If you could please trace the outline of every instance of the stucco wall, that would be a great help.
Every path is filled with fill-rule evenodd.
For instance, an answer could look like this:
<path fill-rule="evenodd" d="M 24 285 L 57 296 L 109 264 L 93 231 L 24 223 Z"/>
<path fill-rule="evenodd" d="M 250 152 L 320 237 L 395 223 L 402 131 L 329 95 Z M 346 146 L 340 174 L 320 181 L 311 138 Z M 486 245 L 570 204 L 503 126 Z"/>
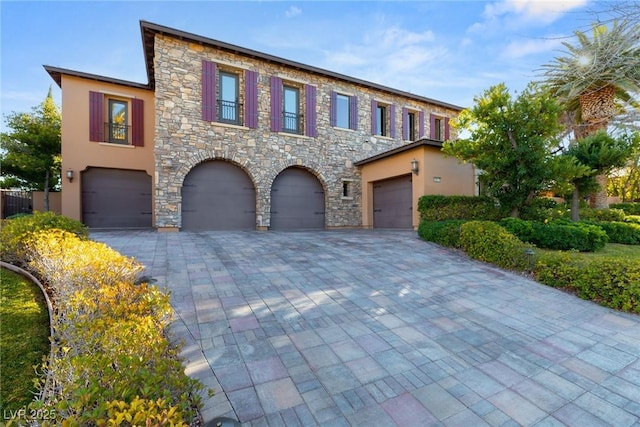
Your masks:
<path fill-rule="evenodd" d="M 62 214 L 81 221 L 81 173 L 89 167 L 96 167 L 142 170 L 154 178 L 153 137 L 155 130 L 155 109 L 153 92 L 141 89 L 71 76 L 63 75 L 62 80 L 62 195 Z M 144 147 L 93 142 L 89 138 L 89 91 L 102 92 L 116 97 L 127 98 L 141 98 L 144 102 Z M 70 182 L 66 177 L 66 172 L 69 168 L 74 174 L 74 179 Z"/>
<path fill-rule="evenodd" d="M 209 159 L 226 159 L 242 167 L 252 179 L 256 188 L 257 206 L 257 227 L 268 227 L 270 223 L 270 191 L 273 180 L 285 168 L 296 165 L 306 168 L 318 177 L 325 189 L 326 211 L 325 215 L 327 227 L 362 226 L 362 194 L 360 186 L 360 171 L 353 162 L 404 144 L 401 137 L 401 107 L 425 111 L 425 130 L 429 132 L 429 112 L 451 117 L 457 113 L 438 106 L 425 103 L 300 70 L 219 50 L 212 47 L 177 40 L 167 36 L 156 35 L 155 46 L 156 109 L 155 134 L 156 189 L 155 194 L 156 227 L 181 227 L 181 188 L 185 177 L 194 166 Z M 223 62 L 237 67 L 258 71 L 258 98 L 259 112 L 257 129 L 208 122 L 201 119 L 201 72 L 203 59 Z M 269 78 L 273 75 L 290 80 L 317 86 L 317 137 L 313 138 L 282 133 L 275 133 L 270 130 L 270 99 Z M 348 130 L 331 127 L 329 123 L 330 105 L 330 94 L 332 90 L 358 95 L 358 130 Z M 396 138 L 370 137 L 371 102 L 373 98 L 396 105 Z M 342 179 L 352 179 L 352 200 L 342 198 Z"/>
<path fill-rule="evenodd" d="M 473 165 L 467 164 L 461 164 L 454 158 L 445 158 L 437 147 L 421 146 L 362 166 L 363 205 L 362 216 L 362 227 L 373 228 L 373 186 L 374 182 L 411 173 L 411 161 L 415 158 L 418 162 L 418 173 L 412 175 L 412 197 L 413 203 L 412 224 L 415 229 L 419 224 L 418 200 L 421 196 L 430 194 L 451 195 L 475 195 L 475 178 Z"/>

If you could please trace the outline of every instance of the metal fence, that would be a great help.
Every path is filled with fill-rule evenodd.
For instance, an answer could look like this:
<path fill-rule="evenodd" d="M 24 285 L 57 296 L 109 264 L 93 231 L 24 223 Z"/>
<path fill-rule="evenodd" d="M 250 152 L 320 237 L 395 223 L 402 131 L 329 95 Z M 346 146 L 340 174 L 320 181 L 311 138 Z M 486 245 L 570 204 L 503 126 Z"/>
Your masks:
<path fill-rule="evenodd" d="M 1 202 L 2 208 L 1 210 L 2 218 L 6 218 L 14 215 L 23 213 L 25 214 L 29 214 L 33 212 L 33 205 L 32 192 L 28 191 L 12 190 L 2 190 L 1 192 L 2 204 Z"/>

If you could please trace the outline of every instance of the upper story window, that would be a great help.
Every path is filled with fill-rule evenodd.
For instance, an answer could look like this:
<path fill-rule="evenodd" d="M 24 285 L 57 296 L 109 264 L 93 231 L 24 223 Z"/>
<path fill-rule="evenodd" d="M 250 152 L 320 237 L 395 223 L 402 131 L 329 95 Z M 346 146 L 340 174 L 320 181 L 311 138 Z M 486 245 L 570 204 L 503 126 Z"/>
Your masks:
<path fill-rule="evenodd" d="M 371 130 L 372 135 L 378 135 L 393 138 L 395 138 L 395 105 L 382 103 L 372 99 Z"/>
<path fill-rule="evenodd" d="M 270 81 L 271 97 L 271 130 L 275 132 L 283 132 L 308 136 L 313 137 L 317 136 L 316 122 L 317 118 L 316 105 L 316 87 L 312 85 L 285 81 L 281 78 L 277 76 L 272 76 Z"/>
<path fill-rule="evenodd" d="M 300 102 L 299 89 L 291 86 L 283 86 L 283 131 L 286 132 L 300 134 L 302 129 L 300 110 Z"/>
<path fill-rule="evenodd" d="M 143 100 L 136 98 L 126 98 L 120 95 L 114 95 L 91 91 L 89 91 L 89 141 L 127 145 L 144 146 Z"/>
<path fill-rule="evenodd" d="M 430 138 L 434 140 L 440 141 L 444 141 L 450 139 L 450 133 L 449 118 L 431 114 L 430 117 Z"/>
<path fill-rule="evenodd" d="M 219 80 L 218 115 L 220 122 L 235 124 L 240 124 L 240 107 L 239 80 L 239 74 L 223 71 L 220 74 Z"/>
<path fill-rule="evenodd" d="M 330 125 L 336 127 L 355 130 L 357 129 L 357 118 L 358 114 L 357 107 L 357 97 L 343 94 L 331 91 L 331 98 Z"/>
<path fill-rule="evenodd" d="M 250 70 L 240 70 L 225 66 L 220 67 L 214 62 L 202 60 L 202 119 L 206 121 L 239 125 L 243 125 L 250 128 L 257 128 L 258 122 L 258 95 L 257 91 L 258 79 L 258 73 Z"/>
<path fill-rule="evenodd" d="M 403 107 L 402 112 L 402 138 L 406 141 L 414 141 L 424 137 L 424 112 L 420 111 L 412 110 L 406 107 Z"/>
<path fill-rule="evenodd" d="M 108 122 L 106 122 L 108 138 L 108 142 L 112 143 L 127 144 L 129 131 L 128 130 L 128 102 L 114 99 L 108 99 Z"/>

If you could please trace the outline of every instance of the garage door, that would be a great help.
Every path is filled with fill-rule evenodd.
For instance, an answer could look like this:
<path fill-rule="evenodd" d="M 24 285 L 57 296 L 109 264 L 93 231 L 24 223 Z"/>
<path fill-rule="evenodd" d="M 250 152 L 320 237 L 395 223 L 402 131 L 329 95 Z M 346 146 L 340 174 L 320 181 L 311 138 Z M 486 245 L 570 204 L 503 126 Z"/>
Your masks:
<path fill-rule="evenodd" d="M 302 168 L 287 168 L 277 176 L 273 183 L 271 193 L 271 229 L 321 229 L 325 227 L 325 208 L 324 191 L 322 185 L 314 175 Z"/>
<path fill-rule="evenodd" d="M 152 178 L 143 171 L 97 168 L 90 168 L 81 174 L 82 196 L 82 215 L 83 221 L 89 228 L 144 228 L 152 226 Z"/>
<path fill-rule="evenodd" d="M 375 228 L 412 228 L 412 213 L 413 209 L 412 196 L 412 175 L 406 175 L 404 176 L 375 182 L 373 185 L 373 220 Z"/>
<path fill-rule="evenodd" d="M 220 160 L 214 160 L 195 166 L 187 175 L 184 181 L 182 191 L 182 230 L 231 230 L 256 229 L 256 198 L 254 185 L 248 175 L 239 167 L 231 163 Z"/>

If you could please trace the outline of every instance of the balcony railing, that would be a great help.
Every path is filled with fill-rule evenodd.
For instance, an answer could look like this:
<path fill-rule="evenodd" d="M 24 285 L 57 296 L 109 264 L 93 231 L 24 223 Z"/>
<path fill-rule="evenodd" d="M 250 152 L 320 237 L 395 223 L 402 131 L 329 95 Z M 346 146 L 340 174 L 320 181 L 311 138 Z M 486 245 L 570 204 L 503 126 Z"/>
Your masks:
<path fill-rule="evenodd" d="M 285 132 L 292 133 L 301 134 L 301 115 L 295 113 L 285 112 L 283 114 L 283 131 Z"/>
<path fill-rule="evenodd" d="M 104 123 L 104 136 L 105 142 L 116 144 L 130 145 L 130 126 L 113 123 Z"/>
<path fill-rule="evenodd" d="M 218 119 L 220 122 L 240 125 L 240 117 L 239 113 L 240 103 L 232 101 L 218 100 Z"/>

